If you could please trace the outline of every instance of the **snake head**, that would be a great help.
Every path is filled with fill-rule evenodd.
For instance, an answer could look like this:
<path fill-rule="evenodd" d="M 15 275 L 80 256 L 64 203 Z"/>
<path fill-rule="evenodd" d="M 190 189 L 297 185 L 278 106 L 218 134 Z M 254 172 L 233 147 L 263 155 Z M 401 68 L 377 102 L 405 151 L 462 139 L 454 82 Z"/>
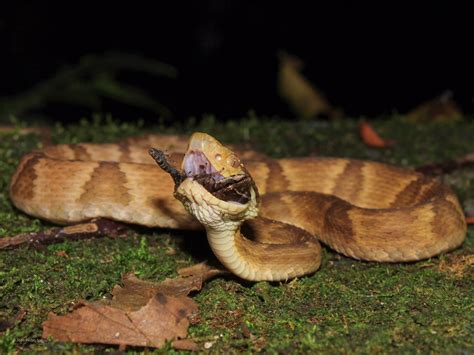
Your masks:
<path fill-rule="evenodd" d="M 257 214 L 258 191 L 252 178 L 240 160 L 233 151 L 223 145 L 213 137 L 204 133 L 197 132 L 192 135 L 182 163 L 182 172 L 172 171 L 155 159 L 160 166 L 172 176 L 175 182 L 175 197 L 182 202 L 186 209 L 205 225 L 222 219 L 233 220 L 252 218 Z"/>
<path fill-rule="evenodd" d="M 249 202 L 251 198 L 251 189 L 256 187 L 252 178 L 242 163 L 233 151 L 223 145 L 210 135 L 204 133 L 196 132 L 191 137 L 188 148 L 182 163 L 182 169 L 186 177 L 190 178 L 204 187 L 207 191 L 220 200 L 233 203 L 245 204 Z"/>

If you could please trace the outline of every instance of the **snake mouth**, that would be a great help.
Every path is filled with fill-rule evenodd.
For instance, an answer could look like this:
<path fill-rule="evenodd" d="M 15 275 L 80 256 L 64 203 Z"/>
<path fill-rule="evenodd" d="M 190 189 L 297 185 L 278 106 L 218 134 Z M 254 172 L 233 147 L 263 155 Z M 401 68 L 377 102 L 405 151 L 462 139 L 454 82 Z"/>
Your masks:
<path fill-rule="evenodd" d="M 231 175 L 229 174 L 234 170 L 224 167 L 220 171 L 216 169 L 207 157 L 205 153 L 198 149 L 192 149 L 187 151 L 182 164 L 182 171 L 180 171 L 169 162 L 167 156 L 161 149 L 150 148 L 149 153 L 160 167 L 172 177 L 175 183 L 175 191 L 185 180 L 189 179 L 200 184 L 208 192 L 221 201 L 243 205 L 249 203 L 252 198 L 252 191 L 257 191 L 254 182 L 250 175 L 237 160 L 231 159 L 231 167 L 237 172 Z M 237 161 L 239 169 L 234 169 Z"/>
<path fill-rule="evenodd" d="M 193 150 L 188 152 L 185 156 L 183 162 L 183 168 L 184 172 L 187 177 L 193 177 L 202 175 L 206 175 L 213 176 L 214 180 L 218 181 L 224 179 L 224 178 L 215 168 L 210 162 L 203 152 Z"/>
<path fill-rule="evenodd" d="M 223 201 L 241 204 L 245 204 L 249 202 L 251 198 L 251 189 L 253 185 L 253 181 L 249 174 L 239 174 L 227 177 L 223 176 L 211 163 L 204 153 L 196 150 L 192 150 L 187 153 L 183 161 L 183 168 L 185 176 L 197 182 L 202 186 L 210 193 L 218 199 Z"/>

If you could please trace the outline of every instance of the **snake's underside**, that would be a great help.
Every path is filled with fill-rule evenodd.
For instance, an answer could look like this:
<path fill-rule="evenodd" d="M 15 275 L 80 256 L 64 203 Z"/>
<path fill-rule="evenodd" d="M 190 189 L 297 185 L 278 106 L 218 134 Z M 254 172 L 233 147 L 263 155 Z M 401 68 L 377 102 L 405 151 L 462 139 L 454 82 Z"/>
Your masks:
<path fill-rule="evenodd" d="M 437 180 L 412 171 L 374 162 L 334 158 L 297 158 L 273 160 L 251 153 L 243 153 L 243 162 L 258 188 L 260 198 L 259 217 L 244 223 L 241 236 L 235 236 L 236 258 L 245 257 L 252 269 L 235 273 L 247 279 L 283 279 L 311 272 L 318 268 L 320 261 L 319 240 L 342 254 L 358 259 L 385 262 L 413 261 L 430 257 L 456 248 L 463 242 L 466 232 L 466 223 L 458 200 L 451 189 Z M 169 160 L 179 166 L 187 143 L 180 137 L 149 136 L 138 139 L 131 139 L 118 144 L 84 144 L 51 146 L 24 156 L 12 178 L 10 189 L 10 195 L 14 205 L 30 215 L 61 224 L 72 224 L 100 217 L 146 226 L 185 229 L 203 228 L 173 195 L 175 187 L 168 174 L 157 167 L 147 150 L 151 145 L 171 152 Z M 267 271 L 256 275 L 258 268 Z"/>

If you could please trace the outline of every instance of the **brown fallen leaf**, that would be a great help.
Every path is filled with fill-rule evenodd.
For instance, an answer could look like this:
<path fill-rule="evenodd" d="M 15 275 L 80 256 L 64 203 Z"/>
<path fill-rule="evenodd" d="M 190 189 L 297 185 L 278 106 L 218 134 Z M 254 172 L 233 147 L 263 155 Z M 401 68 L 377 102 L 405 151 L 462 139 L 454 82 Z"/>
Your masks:
<path fill-rule="evenodd" d="M 55 255 L 61 257 L 68 258 L 69 256 L 66 251 L 62 250 L 61 250 L 57 252 L 56 251 Z"/>
<path fill-rule="evenodd" d="M 51 337 L 58 341 L 85 343 L 95 343 L 138 346 L 159 348 L 164 345 L 166 340 L 186 337 L 189 324 L 188 316 L 198 310 L 197 304 L 191 299 L 184 296 L 174 297 L 158 293 L 148 301 L 146 305 L 136 311 L 129 312 L 112 306 L 89 303 L 85 303 L 77 308 L 72 313 L 62 316 L 58 316 L 52 313 L 48 315 L 48 320 L 43 323 L 43 338 Z"/>
<path fill-rule="evenodd" d="M 467 224 L 470 225 L 474 225 L 474 216 L 467 216 L 465 219 Z"/>
<path fill-rule="evenodd" d="M 452 92 L 448 91 L 438 97 L 424 102 L 406 114 L 406 120 L 412 122 L 420 123 L 421 122 L 449 122 L 462 120 L 463 114 L 460 108 L 452 98 Z"/>
<path fill-rule="evenodd" d="M 189 277 L 196 277 L 200 278 L 204 281 L 217 275 L 225 273 L 229 273 L 225 270 L 211 268 L 206 262 L 202 262 L 189 267 L 181 268 L 177 271 L 180 276 L 184 278 Z M 175 278 L 171 280 L 176 280 Z"/>
<path fill-rule="evenodd" d="M 146 304 L 149 298 L 158 293 L 162 293 L 166 295 L 179 296 L 187 296 L 190 292 L 201 290 L 203 283 L 207 280 L 215 276 L 226 272 L 227 271 L 210 268 L 206 263 L 200 263 L 190 267 L 177 270 L 180 277 L 172 279 L 166 279 L 160 283 L 156 283 L 139 279 L 133 274 L 130 273 L 122 275 L 123 287 L 117 285 L 112 289 L 113 301 L 116 307 L 128 310 L 135 310 Z"/>
<path fill-rule="evenodd" d="M 180 350 L 195 351 L 199 350 L 199 347 L 197 343 L 189 339 L 177 339 L 179 340 L 174 340 L 171 344 L 174 349 Z"/>
<path fill-rule="evenodd" d="M 342 112 L 333 108 L 321 91 L 309 82 L 300 72 L 305 64 L 298 58 L 285 52 L 278 53 L 279 61 L 278 84 L 278 90 L 280 97 L 287 102 L 296 115 L 306 119 L 315 117 L 319 115 L 326 115 L 333 118 L 337 118 L 342 116 Z"/>
<path fill-rule="evenodd" d="M 198 312 L 198 306 L 192 299 L 186 296 L 191 292 L 200 290 L 204 281 L 222 272 L 201 263 L 189 268 L 178 270 L 181 276 L 158 283 L 138 279 L 132 274 L 125 274 L 122 278 L 124 286 L 115 286 L 112 291 L 113 299 L 91 303 L 81 302 L 77 308 L 67 315 L 60 316 L 50 313 L 47 320 L 43 323 L 43 338 L 51 337 L 59 341 L 67 341 L 83 343 L 97 343 L 118 345 L 122 347 L 127 346 L 162 347 L 169 339 L 177 349 L 188 350 L 197 350 L 197 344 L 191 340 L 181 339 L 186 337 L 190 321 Z"/>
<path fill-rule="evenodd" d="M 382 139 L 379 135 L 369 123 L 363 120 L 359 125 L 359 134 L 363 142 L 368 146 L 378 148 L 387 148 L 391 147 L 396 143 L 392 140 L 386 140 Z"/>

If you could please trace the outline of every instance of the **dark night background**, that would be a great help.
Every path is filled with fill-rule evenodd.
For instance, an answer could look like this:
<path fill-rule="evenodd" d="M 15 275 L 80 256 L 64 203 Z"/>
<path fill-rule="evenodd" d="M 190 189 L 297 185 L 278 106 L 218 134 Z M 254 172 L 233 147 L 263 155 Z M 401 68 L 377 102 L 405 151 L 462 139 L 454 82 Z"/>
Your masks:
<path fill-rule="evenodd" d="M 324 92 L 330 101 L 352 116 L 380 116 L 394 111 L 405 112 L 420 103 L 450 90 L 466 114 L 474 113 L 473 58 L 471 52 L 473 41 L 472 11 L 444 1 L 415 5 L 403 5 L 397 2 L 357 3 L 349 1 L 285 3 L 226 0 L 206 0 L 193 2 L 89 3 L 85 2 L 15 1 L 0 6 L 0 40 L 2 45 L 0 60 L 0 96 L 17 94 L 50 77 L 62 66 L 76 63 L 81 55 L 114 50 L 144 55 L 174 65 L 180 72 L 177 80 L 151 78 L 147 76 L 131 75 L 125 79 L 139 85 L 171 109 L 178 119 L 214 112 L 219 117 L 241 117 L 253 108 L 258 114 L 292 116 L 276 93 L 277 50 L 284 49 L 306 61 L 305 76 Z M 147 113 L 111 102 L 103 109 L 122 119 L 134 119 Z M 88 112 L 75 111 L 69 107 L 53 106 L 48 113 L 57 119 L 77 119 Z"/>

